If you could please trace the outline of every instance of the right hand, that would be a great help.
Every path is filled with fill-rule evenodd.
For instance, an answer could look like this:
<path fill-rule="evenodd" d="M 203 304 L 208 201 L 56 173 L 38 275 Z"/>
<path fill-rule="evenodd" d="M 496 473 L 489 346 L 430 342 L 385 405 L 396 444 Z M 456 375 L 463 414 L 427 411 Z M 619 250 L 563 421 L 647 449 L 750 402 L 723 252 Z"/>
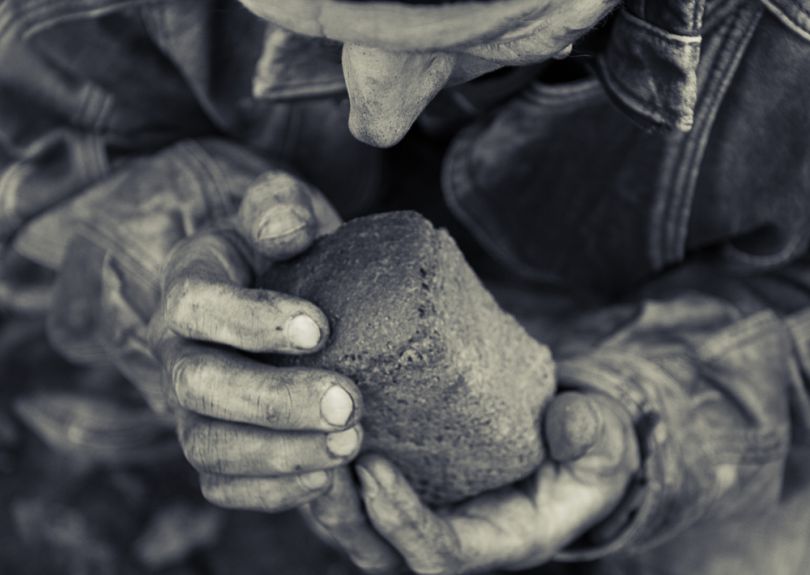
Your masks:
<path fill-rule="evenodd" d="M 164 272 L 161 309 L 150 324 L 151 346 L 163 365 L 165 386 L 175 410 L 179 439 L 186 457 L 199 473 L 203 495 L 213 503 L 230 508 L 276 511 L 299 506 L 330 490 L 335 471 L 357 456 L 361 442 L 361 396 L 353 382 L 339 374 L 319 369 L 273 367 L 241 352 L 303 354 L 319 350 L 329 338 L 328 318 L 312 303 L 281 293 L 251 288 L 257 275 L 265 272 L 272 262 L 289 258 L 306 250 L 317 237 L 340 226 L 339 216 L 320 193 L 283 173 L 267 174 L 249 189 L 233 227 L 204 231 L 184 241 L 173 250 Z"/>

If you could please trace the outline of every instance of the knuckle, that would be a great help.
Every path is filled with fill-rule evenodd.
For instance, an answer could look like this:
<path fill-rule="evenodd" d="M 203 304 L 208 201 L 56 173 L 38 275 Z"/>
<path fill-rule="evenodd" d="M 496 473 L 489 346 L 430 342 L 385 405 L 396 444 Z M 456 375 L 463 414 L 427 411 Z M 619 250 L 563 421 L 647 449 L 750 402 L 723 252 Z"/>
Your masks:
<path fill-rule="evenodd" d="M 347 517 L 330 506 L 313 505 L 312 510 L 312 515 L 317 522 L 328 530 L 333 530 L 347 526 L 357 522 L 355 518 L 351 517 Z"/>
<path fill-rule="evenodd" d="M 219 481 L 203 481 L 201 484 L 201 492 L 204 499 L 210 503 L 219 507 L 230 509 L 239 509 L 242 507 L 227 487 Z"/>
<path fill-rule="evenodd" d="M 189 357 L 179 358 L 172 366 L 170 378 L 177 398 L 181 406 L 188 408 L 192 402 L 192 389 L 194 377 L 194 372 L 197 368 L 195 360 Z"/>
<path fill-rule="evenodd" d="M 221 367 L 215 358 L 191 353 L 187 353 L 178 359 L 171 368 L 171 377 L 177 398 L 181 405 L 189 409 L 204 409 L 205 405 L 199 405 L 205 398 L 204 390 L 222 380 L 223 373 Z"/>
<path fill-rule="evenodd" d="M 254 499 L 254 503 L 257 509 L 270 512 L 277 512 L 295 508 L 307 503 L 311 498 L 308 492 L 303 491 L 295 480 L 288 478 L 267 479 L 262 489 L 255 490 Z"/>
<path fill-rule="evenodd" d="M 256 507 L 261 510 L 270 512 L 282 510 L 289 506 L 283 504 L 284 497 L 281 496 L 284 488 L 282 487 L 278 493 L 273 495 L 266 493 L 258 493 L 256 499 Z"/>
<path fill-rule="evenodd" d="M 187 293 L 192 289 L 192 279 L 185 277 L 181 277 L 179 278 L 174 278 L 172 282 L 167 286 L 164 296 L 165 309 L 170 312 L 180 306 Z"/>
<path fill-rule="evenodd" d="M 176 326 L 184 321 L 187 316 L 188 302 L 191 294 L 200 289 L 202 283 L 196 278 L 183 276 L 174 279 L 167 288 L 164 298 L 164 307 L 166 311 L 166 320 L 172 326 Z"/>
<path fill-rule="evenodd" d="M 273 467 L 280 473 L 288 474 L 299 472 L 301 467 L 298 462 L 303 458 L 299 450 L 294 449 L 290 442 L 286 437 L 279 435 L 270 447 L 272 451 L 271 456 Z"/>
<path fill-rule="evenodd" d="M 204 472 L 215 471 L 221 471 L 221 465 L 218 464 L 217 449 L 213 431 L 210 425 L 201 423 L 196 423 L 181 431 L 180 438 L 181 447 L 185 457 L 192 466 L 198 471 Z"/>
<path fill-rule="evenodd" d="M 204 498 L 211 503 L 217 505 L 222 505 L 225 498 L 223 489 L 221 487 L 219 482 L 203 477 L 201 479 L 200 486 L 201 492 Z"/>

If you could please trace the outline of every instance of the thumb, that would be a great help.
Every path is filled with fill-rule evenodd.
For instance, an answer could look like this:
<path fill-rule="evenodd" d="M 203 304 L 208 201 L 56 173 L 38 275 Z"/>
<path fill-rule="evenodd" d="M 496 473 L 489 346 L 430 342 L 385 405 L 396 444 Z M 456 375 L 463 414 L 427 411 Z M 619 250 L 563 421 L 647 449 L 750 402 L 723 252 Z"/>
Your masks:
<path fill-rule="evenodd" d="M 600 477 L 633 473 L 639 466 L 638 448 L 632 421 L 628 412 L 619 402 L 605 395 L 567 392 L 556 396 L 548 407 L 544 422 L 545 436 L 551 460 L 567 465 L 578 475 L 595 475 Z"/>
<path fill-rule="evenodd" d="M 251 185 L 242 201 L 237 218 L 237 225 L 241 234 L 250 245 L 271 261 L 288 259 L 306 250 L 317 237 L 335 230 L 340 224 L 340 216 L 319 191 L 293 176 L 281 171 L 271 171 L 262 175 Z"/>

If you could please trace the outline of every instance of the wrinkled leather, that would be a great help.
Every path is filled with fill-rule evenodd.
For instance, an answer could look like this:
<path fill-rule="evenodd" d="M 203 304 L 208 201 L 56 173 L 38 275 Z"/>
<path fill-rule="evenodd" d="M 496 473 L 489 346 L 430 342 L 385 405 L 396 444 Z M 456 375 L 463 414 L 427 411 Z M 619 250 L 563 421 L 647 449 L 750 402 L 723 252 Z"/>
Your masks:
<path fill-rule="evenodd" d="M 542 77 L 510 98 L 473 99 L 452 110 L 453 95 L 442 100 L 451 129 L 428 111 L 423 127 L 455 135 L 443 162 L 443 192 L 456 218 L 513 277 L 548 290 L 589 292 L 597 307 L 555 320 L 555 345 L 563 385 L 602 391 L 620 398 L 633 413 L 644 450 L 644 469 L 620 510 L 566 554 L 572 559 L 605 558 L 589 568 L 607 573 L 729 573 L 801 573 L 803 542 L 794 532 L 806 532 L 808 492 L 806 447 L 810 420 L 810 339 L 808 263 L 797 259 L 807 249 L 810 134 L 808 113 L 810 52 L 808 6 L 805 0 L 668 0 L 664 2 L 628 1 L 607 25 L 608 39 L 585 78 L 558 85 Z M 66 355 L 83 362 L 111 361 L 131 379 L 156 411 L 165 408 L 144 334 L 156 303 L 161 269 L 172 244 L 231 215 L 249 181 L 266 170 L 290 170 L 320 187 L 347 218 L 378 208 L 387 155 L 356 142 L 347 131 L 347 111 L 334 46 L 293 37 L 261 22 L 229 0 L 5 0 L 0 3 L 0 280 L 5 305 L 23 300 L 13 294 L 38 294 L 23 307 L 50 307 L 51 339 Z M 20 272 L 20 257 L 57 274 Z M 758 538 L 756 543 L 733 545 L 734 538 Z M 730 555 L 752 556 L 738 564 Z M 536 324 L 551 329 L 546 315 Z"/>

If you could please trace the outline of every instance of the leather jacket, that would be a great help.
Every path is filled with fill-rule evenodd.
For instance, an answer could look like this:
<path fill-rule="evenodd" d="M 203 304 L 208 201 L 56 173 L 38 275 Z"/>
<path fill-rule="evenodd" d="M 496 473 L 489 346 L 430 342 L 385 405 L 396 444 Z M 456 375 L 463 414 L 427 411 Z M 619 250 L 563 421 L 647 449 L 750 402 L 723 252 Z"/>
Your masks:
<path fill-rule="evenodd" d="M 603 573 L 728 573 L 730 552 L 747 556 L 737 573 L 804 573 L 805 534 L 810 522 L 810 397 L 810 271 L 805 258 L 810 230 L 810 2 L 806 0 L 627 0 L 597 32 L 585 75 L 568 82 L 548 81 L 542 73 L 509 93 L 456 109 L 435 184 L 455 218 L 523 295 L 561 289 L 586 294 L 589 304 L 555 322 L 552 337 L 544 312 L 523 308 L 523 323 L 553 344 L 561 386 L 602 391 L 621 399 L 635 417 L 645 466 L 617 513 L 560 558 L 587 562 Z M 0 299 L 5 307 L 48 313 L 53 344 L 75 361 L 115 363 L 158 412 L 166 407 L 144 333 L 159 298 L 160 269 L 174 243 L 233 213 L 249 181 L 268 169 L 289 169 L 321 188 L 347 218 L 379 208 L 387 154 L 354 141 L 346 128 L 348 115 L 337 46 L 295 36 L 256 19 L 233 0 L 0 0 Z M 430 109 L 421 123 L 430 132 Z"/>

